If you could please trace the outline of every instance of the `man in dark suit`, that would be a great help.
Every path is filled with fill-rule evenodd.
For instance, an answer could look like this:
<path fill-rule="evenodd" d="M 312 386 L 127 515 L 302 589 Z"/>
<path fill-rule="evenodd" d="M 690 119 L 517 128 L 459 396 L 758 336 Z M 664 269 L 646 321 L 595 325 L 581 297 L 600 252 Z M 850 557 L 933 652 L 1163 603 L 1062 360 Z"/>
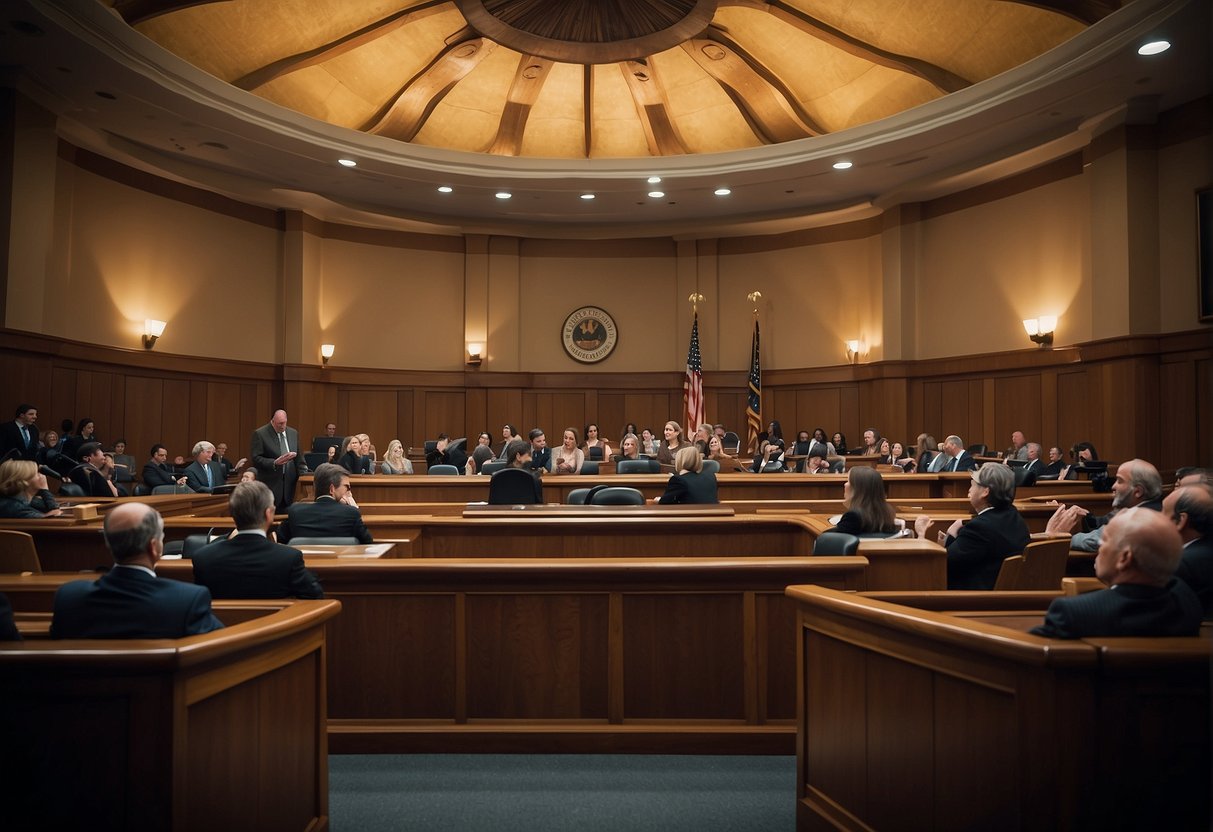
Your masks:
<path fill-rule="evenodd" d="M 0 424 L 0 458 L 9 458 L 31 460 L 36 460 L 39 441 L 38 433 L 36 428 L 37 408 L 29 404 L 21 404 L 16 409 L 14 421 Z M 16 455 L 11 454 L 15 451 Z"/>
<path fill-rule="evenodd" d="M 1024 520 L 1012 504 L 1015 489 L 1013 472 L 1006 465 L 988 464 L 973 473 L 968 496 L 976 516 L 967 522 L 955 521 L 946 532 L 939 532 L 939 543 L 947 549 L 947 589 L 992 590 L 1004 559 L 1022 553 L 1029 543 L 1030 535 Z M 918 537 L 923 537 L 932 522 L 926 515 L 916 518 L 915 527 Z"/>
<path fill-rule="evenodd" d="M 1037 443 L 1027 443 L 1026 447 L 1027 459 L 1027 463 L 1023 467 L 1023 471 L 1021 485 L 1026 486 L 1031 486 L 1035 484 L 1038 478 L 1044 471 L 1045 467 L 1041 457 L 1042 447 Z"/>
<path fill-rule="evenodd" d="M 194 460 L 185 470 L 186 485 L 193 491 L 203 493 L 211 493 L 215 487 L 225 485 L 226 480 L 222 466 L 213 460 L 215 446 L 207 440 L 201 440 L 195 445 L 192 451 Z"/>
<path fill-rule="evenodd" d="M 214 542 L 197 551 L 192 558 L 195 582 L 208 588 L 215 599 L 248 598 L 276 598 L 293 597 L 309 599 L 323 598 L 323 592 L 314 575 L 305 568 L 301 551 L 269 540 L 267 533 L 274 520 L 274 496 L 264 483 L 254 481 L 238 484 L 229 498 L 229 509 L 238 531 L 233 537 Z"/>
<path fill-rule="evenodd" d="M 971 471 L 977 468 L 976 460 L 966 452 L 963 440 L 955 435 L 950 435 L 945 440 L 943 452 L 945 459 L 937 470 L 942 473 Z"/>
<path fill-rule="evenodd" d="M 1177 487 L 1163 500 L 1162 515 L 1173 522 L 1180 534 L 1183 545 L 1180 562 L 1174 575 L 1185 582 L 1197 595 L 1206 619 L 1213 618 L 1213 494 L 1207 486 L 1201 485 Z"/>
<path fill-rule="evenodd" d="M 1187 584 L 1172 576 L 1181 558 L 1182 545 L 1179 531 L 1162 513 L 1141 507 L 1122 510 L 1107 524 L 1095 561 L 1096 576 L 1110 588 L 1051 601 L 1043 624 L 1031 630 L 1033 634 L 1055 638 L 1171 636 L 1195 636 L 1199 632 L 1201 617 L 1200 602 Z"/>
<path fill-rule="evenodd" d="M 73 468 L 69 474 L 70 480 L 84 490 L 86 496 L 97 497 L 116 497 L 121 496 L 109 476 L 112 469 L 112 460 L 107 460 L 99 442 L 91 441 L 79 446 L 80 464 Z"/>
<path fill-rule="evenodd" d="M 163 552 L 163 523 L 159 513 L 145 504 L 134 502 L 117 506 L 106 515 L 103 528 L 105 541 L 116 562 L 110 572 L 96 581 L 73 581 L 62 585 L 55 595 L 51 634 L 52 638 L 177 638 L 209 632 L 224 626 L 212 615 L 210 592 L 204 587 L 157 577 L 153 569 Z"/>
<path fill-rule="evenodd" d="M 1050 447 L 1048 454 L 1048 463 L 1037 473 L 1037 479 L 1060 479 L 1061 472 L 1066 467 L 1061 449 L 1057 447 Z"/>
<path fill-rule="evenodd" d="M 349 473 L 339 465 L 327 463 L 319 465 L 314 475 L 316 502 L 295 504 L 289 507 L 287 520 L 280 527 L 278 537 L 285 543 L 296 537 L 352 537 L 365 544 L 373 542 L 372 535 L 366 527 L 351 492 Z"/>
<path fill-rule="evenodd" d="M 240 472 L 247 463 L 247 458 L 242 458 L 234 462 L 227 457 L 228 447 L 225 442 L 220 442 L 216 445 L 214 457 L 212 461 L 220 465 L 223 470 L 225 478 L 229 477 L 234 473 Z"/>
<path fill-rule="evenodd" d="M 1112 488 L 1113 496 L 1112 511 L 1105 515 L 1097 517 L 1090 515 L 1087 509 L 1077 505 L 1061 505 L 1050 518 L 1045 531 L 1055 536 L 1070 532 L 1081 525 L 1081 530 L 1073 533 L 1071 539 L 1071 549 L 1090 552 L 1098 551 L 1104 528 L 1119 511 L 1127 508 L 1140 506 L 1157 511 L 1162 509 L 1162 482 L 1158 471 L 1151 463 L 1140 459 L 1133 459 L 1122 463 L 1118 466 Z"/>
<path fill-rule="evenodd" d="M 528 466 L 535 471 L 543 470 L 548 472 L 552 471 L 551 451 L 547 446 L 545 433 L 542 429 L 536 428 L 530 431 L 529 436 L 531 447 L 531 461 Z"/>
<path fill-rule="evenodd" d="M 167 462 L 168 454 L 166 447 L 160 444 L 156 444 L 151 447 L 150 460 L 143 466 L 142 475 L 143 483 L 149 490 L 158 486 L 167 485 L 185 486 L 186 482 L 185 476 L 178 476 Z"/>
<path fill-rule="evenodd" d="M 268 424 L 257 429 L 252 436 L 249 458 L 257 472 L 258 480 L 269 486 L 275 497 L 276 509 L 282 511 L 293 502 L 298 477 L 308 471 L 299 452 L 298 435 L 296 430 L 288 426 L 286 411 L 277 409 Z"/>

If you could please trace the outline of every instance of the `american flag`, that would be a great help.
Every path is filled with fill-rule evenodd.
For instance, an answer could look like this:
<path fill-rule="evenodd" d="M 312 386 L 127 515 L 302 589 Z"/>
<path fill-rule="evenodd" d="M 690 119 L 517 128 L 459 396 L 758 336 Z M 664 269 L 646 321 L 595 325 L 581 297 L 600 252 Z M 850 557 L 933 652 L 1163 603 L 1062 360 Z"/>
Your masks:
<path fill-rule="evenodd" d="M 693 436 L 699 425 L 705 423 L 702 365 L 698 331 L 698 320 L 696 311 L 694 318 L 687 360 L 686 375 L 684 382 L 684 418 L 687 428 L 685 436 Z"/>
<path fill-rule="evenodd" d="M 756 452 L 757 444 L 757 437 L 762 425 L 762 404 L 759 335 L 759 325 L 756 317 L 752 343 L 752 359 L 748 382 L 748 394 L 746 415 L 747 423 L 747 445 L 750 453 Z"/>

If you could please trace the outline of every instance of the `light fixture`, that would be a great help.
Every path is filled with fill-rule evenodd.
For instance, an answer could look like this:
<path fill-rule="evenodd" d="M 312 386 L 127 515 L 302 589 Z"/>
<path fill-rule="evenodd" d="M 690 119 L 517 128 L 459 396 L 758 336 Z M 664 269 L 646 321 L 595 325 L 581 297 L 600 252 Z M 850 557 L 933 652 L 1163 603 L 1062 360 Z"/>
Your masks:
<path fill-rule="evenodd" d="M 591 193 L 580 194 L 580 199 L 585 200 L 592 200 L 596 198 L 596 194 Z"/>
<path fill-rule="evenodd" d="M 1137 51 L 1139 55 L 1146 56 L 1156 55 L 1166 51 L 1170 48 L 1171 44 L 1165 40 L 1157 40 L 1143 44 Z"/>
<path fill-rule="evenodd" d="M 647 184 L 659 184 L 662 180 L 660 176 L 650 176 L 647 180 Z"/>
<path fill-rule="evenodd" d="M 466 364 L 471 367 L 479 367 L 482 362 L 482 354 L 484 347 L 482 343 L 474 342 L 468 342 L 466 346 L 467 351 Z"/>
<path fill-rule="evenodd" d="M 833 163 L 832 167 L 836 170 L 845 170 L 850 168 L 854 165 L 851 161 L 844 160 Z"/>
<path fill-rule="evenodd" d="M 444 186 L 446 185 L 437 187 L 438 192 L 446 194 L 453 192 L 453 188 L 450 186 Z"/>
<path fill-rule="evenodd" d="M 662 191 L 656 190 L 648 193 L 649 198 L 661 198 L 665 196 L 665 193 Z"/>
<path fill-rule="evenodd" d="M 335 344 L 321 344 L 320 351 L 323 365 L 327 366 L 328 362 L 333 356 L 335 352 Z"/>
<path fill-rule="evenodd" d="M 726 196 L 731 194 L 731 189 L 726 187 L 723 187 L 715 189 L 714 194 L 718 196 Z"/>
<path fill-rule="evenodd" d="M 347 158 L 337 159 L 339 165 L 344 166 L 342 167 L 352 168 L 357 166 L 357 161 Z"/>
<path fill-rule="evenodd" d="M 149 350 L 153 348 L 157 340 L 164 332 L 166 325 L 165 321 L 153 319 L 145 319 L 142 340 L 144 348 Z"/>
<path fill-rule="evenodd" d="M 847 360 L 851 363 L 857 363 L 862 358 L 867 356 L 868 352 L 868 345 L 863 340 L 857 339 L 845 341 Z"/>
<path fill-rule="evenodd" d="M 1057 322 L 1057 316 L 1042 316 L 1036 319 L 1025 319 L 1022 322 L 1029 339 L 1043 348 L 1051 348 L 1054 340 L 1054 332 Z"/>
<path fill-rule="evenodd" d="M 512 198 L 512 193 L 508 192 L 501 191 L 496 193 L 495 196 L 497 199 L 506 200 Z"/>

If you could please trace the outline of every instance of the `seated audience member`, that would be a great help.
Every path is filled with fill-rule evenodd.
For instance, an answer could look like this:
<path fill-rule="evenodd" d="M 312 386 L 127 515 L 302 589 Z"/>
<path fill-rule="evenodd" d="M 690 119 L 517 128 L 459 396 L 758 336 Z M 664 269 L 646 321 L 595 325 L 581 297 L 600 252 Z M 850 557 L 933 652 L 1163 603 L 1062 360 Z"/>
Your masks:
<path fill-rule="evenodd" d="M 579 475 L 585 459 L 585 454 L 578 445 L 578 437 L 575 428 L 569 427 L 564 430 L 562 444 L 553 450 L 551 458 L 554 473 Z"/>
<path fill-rule="evenodd" d="M 35 461 L 39 463 L 54 467 L 55 461 L 61 457 L 59 442 L 59 434 L 52 429 L 41 433 L 39 445 Z"/>
<path fill-rule="evenodd" d="M 0 641 L 22 641 L 23 639 L 16 626 L 12 609 L 11 604 L 6 595 L 0 592 Z"/>
<path fill-rule="evenodd" d="M 506 454 L 510 442 L 520 438 L 517 428 L 511 424 L 504 424 L 502 430 L 502 446 L 496 458 L 500 460 L 506 460 Z"/>
<path fill-rule="evenodd" d="M 249 482 L 254 482 L 258 481 L 256 471 L 254 468 L 250 467 L 244 470 L 241 474 L 239 480 L 240 483 Z"/>
<path fill-rule="evenodd" d="M 1100 517 L 1094 517 L 1082 506 L 1061 504 L 1046 524 L 1046 532 L 1053 536 L 1060 536 L 1071 532 L 1081 524 L 1083 530 L 1074 532 L 1071 537 L 1071 549 L 1083 551 L 1097 551 L 1104 528 L 1119 510 L 1139 506 L 1157 511 L 1161 510 L 1162 482 L 1157 469 L 1150 463 L 1138 458 L 1119 464 L 1112 487 L 1113 494 L 1112 511 Z"/>
<path fill-rule="evenodd" d="M 793 457 L 804 457 L 795 461 L 794 471 L 801 474 L 805 469 L 805 462 L 813 441 L 808 431 L 804 430 L 799 430 L 795 439 L 787 450 L 788 456 Z"/>
<path fill-rule="evenodd" d="M 36 426 L 38 412 L 35 406 L 28 404 L 22 404 L 17 407 L 13 421 L 0 424 L 0 457 L 14 458 L 34 461 L 38 456 L 39 438 Z"/>
<path fill-rule="evenodd" d="M 480 474 L 485 463 L 496 459 L 496 455 L 491 446 L 491 437 L 489 433 L 483 432 L 478 435 L 477 444 L 468 458 L 466 466 L 468 475 Z"/>
<path fill-rule="evenodd" d="M 526 440 L 520 439 L 514 439 L 507 445 L 505 461 L 506 467 L 522 469 L 530 473 L 534 481 L 534 504 L 543 505 L 542 483 L 538 472 L 531 467 L 532 459 L 532 444 Z"/>
<path fill-rule="evenodd" d="M 208 441 L 202 440 L 197 443 L 192 450 L 194 460 L 185 470 L 186 484 L 191 490 L 201 493 L 212 493 L 215 487 L 226 485 L 226 480 L 221 466 L 212 459 L 216 447 Z"/>
<path fill-rule="evenodd" d="M 143 465 L 142 475 L 143 483 L 149 490 L 158 486 L 169 485 L 185 486 L 187 478 L 183 475 L 179 475 L 167 464 L 168 456 L 167 448 L 160 444 L 156 444 L 151 447 L 150 460 Z"/>
<path fill-rule="evenodd" d="M 1095 561 L 1096 575 L 1109 589 L 1052 600 L 1043 623 L 1030 631 L 1034 634 L 1054 638 L 1176 636 L 1196 636 L 1200 628 L 1201 608 L 1197 597 L 1185 582 L 1173 576 L 1181 557 L 1182 543 L 1176 527 L 1159 512 L 1137 507 L 1121 511 L 1107 525 Z"/>
<path fill-rule="evenodd" d="M 377 462 L 377 451 L 369 436 L 363 432 L 357 435 L 360 445 L 360 458 L 359 463 L 360 473 L 367 474 L 374 474 Z"/>
<path fill-rule="evenodd" d="M 955 435 L 949 435 L 945 440 L 943 450 L 941 454 L 942 460 L 937 469 L 932 462 L 932 469 L 941 472 L 960 472 L 971 471 L 977 468 L 976 461 L 966 450 L 962 439 Z"/>
<path fill-rule="evenodd" d="M 785 471 L 786 448 L 782 433 L 781 425 L 778 420 L 773 420 L 769 423 L 767 432 L 759 434 L 758 446 L 753 463 L 753 472 L 760 473 L 766 471 Z"/>
<path fill-rule="evenodd" d="M 116 482 L 133 482 L 135 468 L 137 463 L 134 457 L 126 453 L 126 443 L 124 439 L 118 439 L 114 444 L 112 455 L 115 467 L 114 478 Z"/>
<path fill-rule="evenodd" d="M 1066 479 L 1067 477 L 1062 475 L 1063 471 L 1066 467 L 1062 451 L 1059 447 L 1054 446 L 1049 449 L 1048 454 L 1048 463 L 1043 465 L 1037 475 L 1037 480 L 1051 480 Z"/>
<path fill-rule="evenodd" d="M 62 510 L 58 507 L 48 489 L 45 475 L 40 472 L 36 463 L 29 460 L 10 459 L 0 463 L 0 518 L 8 519 L 13 518 L 38 519 L 50 516 L 61 516 Z M 36 498 L 42 498 L 35 504 Z"/>
<path fill-rule="evenodd" d="M 273 523 L 275 511 L 273 494 L 265 483 L 251 482 L 237 485 L 229 499 L 229 509 L 237 531 L 230 537 L 213 542 L 194 553 L 192 560 L 195 583 L 207 587 L 215 599 L 270 598 L 293 597 L 307 599 L 321 599 L 324 594 L 314 574 L 305 568 L 302 553 L 297 549 L 274 542 L 268 538 L 268 531 Z"/>
<path fill-rule="evenodd" d="M 745 465 L 739 460 L 725 452 L 721 438 L 714 434 L 709 440 L 709 451 L 708 458 L 715 460 L 719 463 L 721 473 L 743 472 L 747 470 Z"/>
<path fill-rule="evenodd" d="M 1029 543 L 1030 536 L 1025 521 L 1012 504 L 1015 489 L 1013 472 L 1005 465 L 989 464 L 972 473 L 968 498 L 977 515 L 968 521 L 956 520 L 946 532 L 939 532 L 939 543 L 947 549 L 947 589 L 989 590 L 993 588 L 1005 557 L 1021 554 Z M 923 537 L 930 525 L 930 518 L 924 515 L 917 518 L 914 528 L 919 537 Z"/>
<path fill-rule="evenodd" d="M 860 466 L 851 469 L 844 484 L 843 502 L 847 509 L 840 518 L 834 531 L 856 535 L 870 535 L 883 534 L 889 537 L 899 531 L 895 510 L 888 502 L 885 495 L 885 488 L 881 474 L 873 468 Z"/>
<path fill-rule="evenodd" d="M 76 432 L 65 441 L 63 451 L 72 459 L 80 459 L 80 449 L 84 444 L 95 441 L 99 443 L 95 436 L 95 421 L 88 417 L 81 418 L 76 427 Z"/>
<path fill-rule="evenodd" d="M 1174 574 L 1192 589 L 1199 599 L 1205 618 L 1213 618 L 1213 492 L 1205 485 L 1187 485 L 1175 489 L 1163 500 L 1162 515 L 1173 522 L 1179 532 L 1183 545 L 1180 562 Z"/>
<path fill-rule="evenodd" d="M 361 442 L 355 434 L 344 438 L 337 453 L 337 464 L 351 474 L 360 474 L 364 472 L 360 469 L 362 464 Z"/>
<path fill-rule="evenodd" d="M 620 447 L 618 451 L 612 456 L 612 461 L 617 462 L 624 460 L 638 460 L 641 454 L 639 437 L 634 433 L 625 433 L 621 440 Z"/>
<path fill-rule="evenodd" d="M 877 464 L 894 465 L 894 458 L 892 454 L 892 445 L 889 439 L 882 438 L 879 444 L 877 454 Z"/>
<path fill-rule="evenodd" d="M 641 454 L 650 457 L 656 457 L 659 452 L 659 441 L 651 428 L 644 428 L 640 435 L 641 443 Z"/>
<path fill-rule="evenodd" d="M 677 422 L 669 421 L 663 427 L 663 439 L 658 441 L 655 451 L 656 457 L 661 464 L 674 465 L 676 452 L 685 447 L 689 447 L 690 443 L 686 441 L 681 427 Z"/>
<path fill-rule="evenodd" d="M 659 497 L 653 498 L 653 502 L 663 504 L 715 504 L 719 502 L 717 494 L 717 484 L 715 474 L 702 471 L 702 456 L 697 447 L 690 445 L 679 450 L 675 457 L 675 466 L 677 473 L 670 476 L 665 493 Z"/>
<path fill-rule="evenodd" d="M 599 426 L 594 423 L 590 423 L 585 426 L 584 431 L 585 440 L 582 449 L 586 460 L 595 461 L 608 461 L 611 457 L 611 449 L 606 439 L 600 437 Z"/>
<path fill-rule="evenodd" d="M 1098 453 L 1094 445 L 1088 441 L 1082 441 L 1075 444 L 1070 452 L 1079 466 L 1084 466 L 1088 463 L 1099 461 Z"/>
<path fill-rule="evenodd" d="M 917 464 L 913 455 L 907 451 L 902 442 L 892 442 L 890 450 L 890 455 L 893 465 L 899 468 L 905 473 L 914 473 Z"/>
<path fill-rule="evenodd" d="M 1034 485 L 1040 475 L 1045 469 L 1045 465 L 1041 458 L 1042 447 L 1037 443 L 1027 443 L 1025 447 L 1027 463 L 1023 468 L 1024 472 L 1023 486 L 1029 486 Z"/>
<path fill-rule="evenodd" d="M 392 475 L 413 474 L 413 466 L 410 460 L 405 456 L 403 446 L 400 440 L 392 439 L 389 444 L 381 465 L 381 473 Z M 487 437 L 487 434 L 481 434 L 482 440 Z"/>
<path fill-rule="evenodd" d="M 1025 461 L 1029 459 L 1027 451 L 1027 446 L 1026 439 L 1022 431 L 1014 430 L 1011 436 L 1011 445 L 1004 453 L 1004 457 L 1009 460 L 1013 459 Z"/>
<path fill-rule="evenodd" d="M 132 502 L 119 505 L 106 514 L 103 527 L 105 541 L 115 560 L 114 567 L 97 581 L 73 581 L 62 585 L 56 593 L 50 634 L 52 638 L 176 638 L 210 632 L 224 626 L 212 615 L 210 592 L 203 586 L 156 577 L 153 567 L 163 554 L 163 522 L 158 512 L 143 503 Z"/>
<path fill-rule="evenodd" d="M 839 432 L 835 432 L 832 437 L 831 441 L 835 448 L 836 453 L 839 455 L 844 456 L 851 452 L 847 448 L 845 436 Z"/>
<path fill-rule="evenodd" d="M 622 442 L 623 437 L 630 433 L 634 435 L 639 439 L 640 431 L 635 423 L 630 423 L 630 422 L 625 425 L 623 430 L 620 435 L 620 442 Z"/>
<path fill-rule="evenodd" d="M 861 448 L 858 453 L 862 455 L 879 455 L 881 442 L 883 438 L 878 430 L 870 428 L 863 432 L 863 442 Z"/>
<path fill-rule="evenodd" d="M 531 457 L 530 466 L 532 470 L 551 472 L 553 468 L 551 451 L 547 446 L 546 436 L 542 429 L 535 428 L 530 431 L 529 436 L 531 447 Z"/>
<path fill-rule="evenodd" d="M 713 432 L 711 424 L 702 424 L 697 427 L 694 437 L 692 439 L 692 443 L 696 448 L 700 450 L 701 456 L 705 456 L 708 452 L 708 441 Z"/>
<path fill-rule="evenodd" d="M 95 497 L 114 497 L 121 496 L 110 478 L 109 464 L 99 442 L 87 442 L 80 446 L 80 463 L 71 471 L 70 480 L 84 490 L 86 496 Z"/>
<path fill-rule="evenodd" d="M 463 471 L 466 465 L 467 457 L 459 447 L 451 447 L 451 441 L 446 433 L 439 433 L 434 449 L 426 453 L 427 468 L 431 468 L 437 465 L 445 464 L 455 466 L 459 472 Z"/>
<path fill-rule="evenodd" d="M 1189 485 L 1213 485 L 1213 474 L 1209 469 L 1190 466 L 1186 466 L 1176 470 L 1176 480 L 1175 487 L 1181 487 Z"/>
<path fill-rule="evenodd" d="M 809 474 L 819 474 L 834 473 L 834 467 L 830 460 L 815 454 L 806 460 L 805 472 Z"/>
<path fill-rule="evenodd" d="M 915 451 L 917 458 L 916 471 L 927 473 L 939 452 L 936 441 L 933 435 L 923 432 L 918 435 Z"/>
<path fill-rule="evenodd" d="M 223 470 L 225 479 L 230 476 L 241 471 L 247 465 L 247 458 L 241 458 L 234 463 L 227 457 L 228 447 L 225 442 L 219 442 L 216 446 L 213 462 L 219 464 Z"/>
<path fill-rule="evenodd" d="M 294 503 L 287 510 L 287 520 L 279 527 L 278 538 L 285 544 L 295 537 L 316 538 L 347 537 L 356 539 L 363 544 L 373 543 L 373 539 L 363 520 L 352 493 L 348 471 L 338 465 L 324 463 L 317 467 L 314 476 L 315 501 L 310 503 Z"/>

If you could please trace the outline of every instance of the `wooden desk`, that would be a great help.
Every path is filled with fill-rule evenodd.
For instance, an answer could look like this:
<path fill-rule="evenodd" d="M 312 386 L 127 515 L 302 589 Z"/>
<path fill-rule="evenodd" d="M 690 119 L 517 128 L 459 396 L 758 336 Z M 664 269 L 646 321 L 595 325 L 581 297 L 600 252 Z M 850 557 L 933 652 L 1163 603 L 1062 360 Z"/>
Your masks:
<path fill-rule="evenodd" d="M 649 504 L 640 506 L 580 505 L 514 505 L 510 506 L 481 504 L 472 504 L 464 507 L 462 516 L 471 519 L 499 517 L 568 517 L 619 518 L 718 517 L 731 517 L 736 514 L 732 507 L 724 504 L 706 505 L 671 505 Z"/>
<path fill-rule="evenodd" d="M 230 602 L 215 605 L 220 618 L 245 621 L 214 633 L 177 640 L 104 640 L 0 642 L 0 729 L 6 756 L 4 823 L 8 829 L 218 829 L 315 830 L 328 828 L 325 625 L 336 617 L 341 605 L 333 600 L 275 604 Z"/>
<path fill-rule="evenodd" d="M 807 585 L 787 589 L 797 603 L 798 719 L 797 828 L 904 829 L 908 817 L 920 828 L 1001 830 L 1072 828 L 1206 829 L 1209 824 L 1210 641 L 1206 638 L 1050 640 L 1025 633 L 1027 627 L 1042 620 L 1044 598 L 1032 592 L 1019 609 L 1001 593 L 966 594 L 954 613 L 917 608 L 907 595 L 899 604 Z M 948 606 L 933 592 L 922 603 L 937 609 Z"/>

